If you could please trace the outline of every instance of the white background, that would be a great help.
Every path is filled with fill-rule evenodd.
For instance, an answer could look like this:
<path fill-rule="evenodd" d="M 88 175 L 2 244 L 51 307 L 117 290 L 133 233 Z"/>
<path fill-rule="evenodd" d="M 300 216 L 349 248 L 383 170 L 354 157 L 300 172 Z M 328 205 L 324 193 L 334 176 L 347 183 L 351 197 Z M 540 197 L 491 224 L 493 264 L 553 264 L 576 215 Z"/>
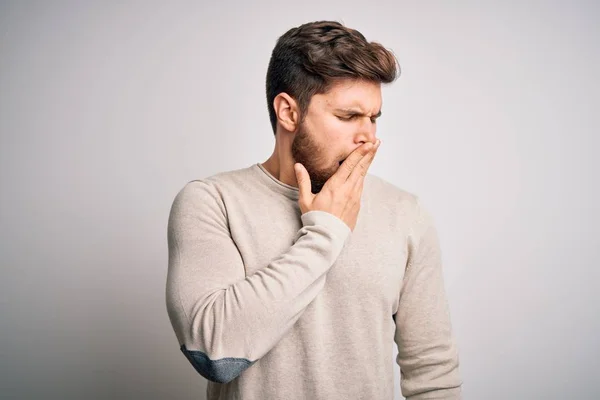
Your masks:
<path fill-rule="evenodd" d="M 383 115 L 377 132 L 384 142 L 370 172 L 420 196 L 435 218 L 440 234 L 448 296 L 460 354 L 464 399 L 600 399 L 600 303 L 599 160 L 593 156 L 599 149 L 600 7 L 597 2 L 438 1 L 352 1 L 278 2 L 98 2 L 0 2 L 0 392 L 5 399 L 204 399 L 205 382 L 181 354 L 166 313 L 165 290 L 167 259 L 166 224 L 173 197 L 187 181 L 267 160 L 274 143 L 267 112 L 264 81 L 269 57 L 277 38 L 290 28 L 313 20 L 338 20 L 394 51 L 403 70 L 400 79 L 383 90 Z"/>

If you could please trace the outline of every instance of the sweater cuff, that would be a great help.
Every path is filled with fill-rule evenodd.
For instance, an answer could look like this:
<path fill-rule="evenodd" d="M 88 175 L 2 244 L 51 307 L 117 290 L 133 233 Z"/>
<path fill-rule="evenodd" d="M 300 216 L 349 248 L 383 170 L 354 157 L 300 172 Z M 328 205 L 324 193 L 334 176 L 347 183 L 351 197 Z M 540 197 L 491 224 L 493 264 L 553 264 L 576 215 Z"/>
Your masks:
<path fill-rule="evenodd" d="M 333 234 L 341 240 L 345 241 L 351 232 L 350 228 L 344 221 L 332 214 L 321 210 L 314 210 L 302 214 L 301 219 L 304 226 L 311 226 L 318 225 L 323 226 L 330 230 Z"/>

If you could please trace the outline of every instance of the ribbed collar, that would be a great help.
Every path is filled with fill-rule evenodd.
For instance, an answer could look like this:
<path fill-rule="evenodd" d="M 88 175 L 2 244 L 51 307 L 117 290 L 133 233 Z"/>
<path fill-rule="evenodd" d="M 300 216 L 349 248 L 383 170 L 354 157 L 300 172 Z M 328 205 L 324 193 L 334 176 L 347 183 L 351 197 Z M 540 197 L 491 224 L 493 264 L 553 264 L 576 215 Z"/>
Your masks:
<path fill-rule="evenodd" d="M 276 178 L 267 170 L 263 167 L 261 163 L 255 163 L 251 168 L 270 189 L 289 198 L 289 199 L 297 201 L 299 197 L 299 189 L 293 186 L 287 184 L 280 181 Z"/>

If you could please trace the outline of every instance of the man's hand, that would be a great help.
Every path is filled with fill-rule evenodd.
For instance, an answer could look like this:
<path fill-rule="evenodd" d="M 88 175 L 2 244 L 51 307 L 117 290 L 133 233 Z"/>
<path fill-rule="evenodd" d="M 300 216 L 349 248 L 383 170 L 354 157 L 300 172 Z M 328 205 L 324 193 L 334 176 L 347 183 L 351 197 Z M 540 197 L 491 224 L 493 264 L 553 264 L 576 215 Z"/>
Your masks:
<path fill-rule="evenodd" d="M 299 188 L 299 197 L 298 201 L 302 214 L 310 211 L 319 210 L 327 212 L 343 220 L 353 232 L 355 227 L 360 207 L 360 201 L 363 189 L 364 179 L 381 142 L 378 139 L 376 144 L 369 142 L 365 143 L 353 151 L 342 164 L 338 170 L 327 181 L 320 192 L 316 195 L 312 193 L 310 177 L 307 171 L 299 162 L 294 165 Z"/>

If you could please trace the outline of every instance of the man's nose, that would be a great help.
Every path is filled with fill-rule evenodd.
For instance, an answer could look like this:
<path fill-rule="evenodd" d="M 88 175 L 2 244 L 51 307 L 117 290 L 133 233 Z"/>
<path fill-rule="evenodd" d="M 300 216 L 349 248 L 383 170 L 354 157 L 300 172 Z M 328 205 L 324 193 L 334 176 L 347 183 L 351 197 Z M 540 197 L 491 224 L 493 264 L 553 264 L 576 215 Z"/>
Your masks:
<path fill-rule="evenodd" d="M 359 132 L 355 140 L 355 142 L 359 143 L 363 143 L 367 142 L 376 143 L 377 138 L 376 135 L 376 124 L 372 122 L 369 118 L 366 118 L 364 122 L 360 126 Z"/>

